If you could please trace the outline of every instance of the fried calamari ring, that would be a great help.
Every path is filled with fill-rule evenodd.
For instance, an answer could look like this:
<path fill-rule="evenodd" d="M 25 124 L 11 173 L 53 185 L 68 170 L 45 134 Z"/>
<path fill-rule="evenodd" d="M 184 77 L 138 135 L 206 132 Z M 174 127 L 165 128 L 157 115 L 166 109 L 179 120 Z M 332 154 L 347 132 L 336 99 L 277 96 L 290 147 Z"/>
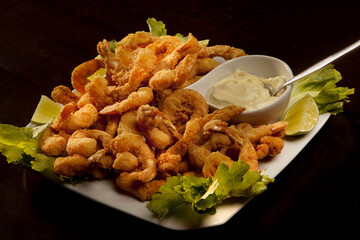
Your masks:
<path fill-rule="evenodd" d="M 190 89 L 178 89 L 165 98 L 164 102 L 161 105 L 161 111 L 168 116 L 171 122 L 175 125 L 179 132 L 184 132 L 185 128 L 185 123 L 191 119 L 205 116 L 208 112 L 208 106 L 205 99 L 201 94 L 194 90 Z"/>

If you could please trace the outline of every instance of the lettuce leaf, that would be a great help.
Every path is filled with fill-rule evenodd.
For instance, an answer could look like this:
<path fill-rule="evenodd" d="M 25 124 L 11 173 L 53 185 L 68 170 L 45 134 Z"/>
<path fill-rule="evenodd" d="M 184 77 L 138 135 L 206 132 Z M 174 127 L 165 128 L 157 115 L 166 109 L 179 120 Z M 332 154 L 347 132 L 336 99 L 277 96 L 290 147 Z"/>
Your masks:
<path fill-rule="evenodd" d="M 261 175 L 256 171 L 249 171 L 249 165 L 242 161 L 237 161 L 229 168 L 222 162 L 218 167 L 214 179 L 210 177 L 209 178 L 190 176 L 182 176 L 179 174 L 176 176 L 168 178 L 166 183 L 160 188 L 160 191 L 154 194 L 152 199 L 146 206 L 160 219 L 162 219 L 172 211 L 180 207 L 188 205 L 190 209 L 200 214 L 215 214 L 216 212 L 215 205 L 220 203 L 227 198 L 236 197 L 249 197 L 257 195 L 266 190 L 266 185 L 274 179 Z"/>
<path fill-rule="evenodd" d="M 32 168 L 33 170 L 41 172 L 48 169 L 52 171 L 55 158 L 46 156 L 38 151 L 38 141 L 47 124 L 34 128 L 24 127 L 18 127 L 8 124 L 0 124 L 0 153 L 6 157 L 8 163 L 16 164 L 26 166 Z"/>
<path fill-rule="evenodd" d="M 290 102 L 289 107 L 294 103 L 300 99 L 307 94 L 310 94 L 314 99 L 319 109 L 320 114 L 327 112 L 329 112 L 334 115 L 343 111 L 343 103 L 349 101 L 348 96 L 355 93 L 355 88 L 350 89 L 346 87 L 337 87 L 336 84 L 338 82 L 342 79 L 341 73 L 334 69 L 334 66 L 330 64 L 322 69 L 298 81 L 293 84 L 293 89 Z"/>
<path fill-rule="evenodd" d="M 162 21 L 158 21 L 154 18 L 148 18 L 147 21 L 150 33 L 154 34 L 154 35 L 159 37 L 165 35 L 167 35 L 167 28 L 166 30 L 165 25 Z M 182 41 L 182 42 L 186 42 L 188 40 L 188 36 L 185 37 L 185 36 L 179 33 L 173 35 Z M 206 46 L 209 44 L 209 40 L 207 39 L 199 41 L 199 43 L 204 45 Z"/>
<path fill-rule="evenodd" d="M 182 42 L 186 42 L 188 40 L 188 36 L 185 37 L 185 36 L 179 33 L 175 34 L 175 36 L 176 37 L 182 41 Z M 207 46 L 209 44 L 209 40 L 207 39 L 198 41 L 199 43 L 199 44 L 205 45 L 203 46 Z"/>
<path fill-rule="evenodd" d="M 111 52 L 115 54 L 115 52 L 117 41 L 113 39 L 114 40 L 109 41 L 109 48 Z"/>
<path fill-rule="evenodd" d="M 165 35 L 167 35 L 167 31 L 165 27 L 165 25 L 162 21 L 158 21 L 154 18 L 148 18 L 147 21 L 146 21 L 149 28 L 150 33 L 154 34 L 154 35 L 159 37 Z"/>

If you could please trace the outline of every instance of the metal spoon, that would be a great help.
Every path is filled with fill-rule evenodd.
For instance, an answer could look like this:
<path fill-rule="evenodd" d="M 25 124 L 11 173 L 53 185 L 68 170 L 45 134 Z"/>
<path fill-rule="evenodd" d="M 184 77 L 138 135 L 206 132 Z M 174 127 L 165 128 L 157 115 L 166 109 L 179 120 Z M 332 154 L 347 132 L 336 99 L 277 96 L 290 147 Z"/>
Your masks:
<path fill-rule="evenodd" d="M 312 66 L 291 79 L 276 89 L 274 90 L 272 86 L 268 84 L 264 84 L 264 87 L 268 89 L 271 96 L 273 96 L 277 94 L 281 89 L 310 74 L 318 70 L 319 70 L 338 58 L 349 52 L 359 46 L 360 46 L 360 40 L 356 41 L 356 42 L 341 50 L 321 61 Z"/>

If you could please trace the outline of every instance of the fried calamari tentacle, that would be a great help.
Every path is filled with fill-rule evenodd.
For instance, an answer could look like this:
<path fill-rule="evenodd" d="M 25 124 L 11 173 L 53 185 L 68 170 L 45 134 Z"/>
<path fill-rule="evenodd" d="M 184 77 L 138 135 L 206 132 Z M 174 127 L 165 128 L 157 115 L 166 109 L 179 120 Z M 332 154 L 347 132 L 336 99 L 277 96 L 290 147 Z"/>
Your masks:
<path fill-rule="evenodd" d="M 80 98 L 80 95 L 75 93 L 71 91 L 71 89 L 66 86 L 61 85 L 56 87 L 55 87 L 51 93 L 51 98 L 56 102 L 65 105 L 72 102 L 78 102 Z"/>
<path fill-rule="evenodd" d="M 139 48 L 144 48 L 149 45 L 159 40 L 159 37 L 156 36 L 149 32 L 142 31 L 138 31 L 138 32 L 128 34 L 127 36 L 117 43 L 117 48 L 116 46 L 115 52 L 116 56 L 121 56 L 121 53 L 128 50 L 133 51 Z"/>
<path fill-rule="evenodd" d="M 119 42 L 117 43 L 116 54 L 113 54 L 110 50 L 109 43 L 105 40 L 104 40 L 98 44 L 97 49 L 99 54 L 104 61 L 107 72 L 110 76 L 111 82 L 126 88 L 124 89 L 119 89 L 119 95 L 123 96 L 136 90 L 140 85 L 141 81 L 145 79 L 151 72 L 155 66 L 157 59 L 153 51 L 144 47 L 159 38 L 147 32 L 138 32 L 134 34 L 130 34 Z M 141 68 L 147 74 L 142 74 L 140 79 L 138 73 Z"/>
<path fill-rule="evenodd" d="M 155 73 L 154 74 L 149 81 L 149 87 L 150 87 L 155 91 L 161 91 L 166 89 L 170 87 L 176 77 L 176 73 L 175 70 L 167 69 L 163 69 L 165 70 L 161 70 Z"/>
<path fill-rule="evenodd" d="M 104 169 L 112 169 L 112 168 L 114 161 L 113 156 L 111 155 L 107 155 L 107 150 L 105 149 L 101 149 L 99 150 L 88 158 L 88 160 L 95 166 Z"/>
<path fill-rule="evenodd" d="M 191 75 L 197 61 L 197 54 L 196 53 L 192 54 L 189 54 L 184 57 L 174 69 L 167 69 L 161 70 L 157 72 L 153 75 L 149 81 L 149 85 L 152 89 L 156 91 L 160 91 L 164 90 L 168 88 L 177 89 L 184 87 L 186 81 L 193 75 Z"/>
<path fill-rule="evenodd" d="M 160 154 L 158 158 L 158 170 L 163 173 L 167 173 L 170 172 L 174 174 L 180 171 L 181 167 L 182 157 L 187 153 L 188 147 L 194 143 L 198 138 L 199 133 L 200 135 L 201 129 L 201 118 L 190 119 L 186 124 L 186 128 L 182 138 L 169 148 L 165 152 Z"/>
<path fill-rule="evenodd" d="M 244 107 L 231 105 L 229 106 L 227 106 L 221 109 L 216 110 L 213 112 L 207 115 L 203 118 L 204 120 L 204 122 L 208 122 L 212 120 L 221 120 L 227 122 L 231 120 L 232 118 L 241 113 L 246 110 L 245 109 Z"/>
<path fill-rule="evenodd" d="M 109 117 L 108 115 L 107 123 L 105 128 L 105 132 L 106 132 L 112 136 L 110 137 L 114 137 L 116 135 L 117 131 L 119 125 L 120 117 L 119 115 L 110 115 Z"/>
<path fill-rule="evenodd" d="M 174 51 L 179 44 L 182 44 L 182 41 L 178 38 L 173 36 L 163 35 L 165 36 L 161 36 L 159 39 L 148 45 L 145 47 L 153 51 L 157 57 L 157 62 L 159 62 Z"/>
<path fill-rule="evenodd" d="M 136 55 L 131 51 L 123 52 L 122 57 L 115 57 L 115 53 L 111 52 L 110 47 L 108 41 L 104 39 L 103 41 L 98 43 L 97 47 L 97 51 L 99 55 L 102 59 L 104 63 L 108 79 L 112 83 L 123 85 L 128 81 L 129 75 L 129 71 L 131 68 L 133 63 L 133 59 Z"/>
<path fill-rule="evenodd" d="M 100 111 L 100 114 L 110 115 L 113 114 L 122 114 L 130 110 L 135 109 L 142 105 L 150 103 L 153 99 L 153 93 L 151 89 L 151 88 L 146 87 L 142 87 L 137 90 L 137 91 L 130 94 L 127 99 L 124 100 L 120 102 L 118 102 L 112 105 L 107 106 Z"/>
<path fill-rule="evenodd" d="M 216 61 L 211 58 L 205 58 L 201 59 L 197 59 L 196 65 L 195 67 L 196 71 L 196 75 L 203 75 L 209 72 L 215 68 L 216 67 L 220 65 L 220 63 Z"/>
<path fill-rule="evenodd" d="M 237 57 L 246 56 L 246 54 L 244 51 L 244 50 L 233 47 L 226 45 L 214 45 L 216 46 L 211 46 L 206 49 L 208 51 L 209 55 L 210 58 L 215 57 L 217 56 L 222 57 L 226 60 L 229 60 Z"/>
<path fill-rule="evenodd" d="M 200 79 L 206 74 L 208 73 L 219 65 L 221 64 L 211 58 L 198 58 L 195 65 L 190 72 L 186 81 L 182 87 L 184 87 L 184 88 L 194 83 Z"/>
<path fill-rule="evenodd" d="M 187 80 L 188 80 L 192 70 L 193 70 L 197 61 L 197 53 L 192 53 L 194 54 L 189 54 L 184 57 L 184 59 L 182 59 L 175 69 L 175 78 L 171 85 L 171 86 L 173 89 L 177 89 L 182 88 Z"/>
<path fill-rule="evenodd" d="M 153 73 L 155 73 L 162 70 L 171 69 L 175 69 L 175 68 L 179 61 L 187 55 L 199 52 L 201 48 L 196 38 L 190 33 L 188 39 L 185 43 L 181 42 L 177 42 L 176 44 L 176 48 L 170 53 L 158 62 L 153 71 Z"/>
<path fill-rule="evenodd" d="M 193 118 L 186 122 L 185 131 L 182 138 L 163 153 L 158 157 L 158 170 L 163 173 L 175 173 L 179 172 L 183 157 L 187 152 L 190 146 L 195 143 L 199 141 L 202 137 L 202 133 L 204 125 L 210 121 L 214 120 L 218 120 L 229 121 L 233 117 L 238 114 L 245 110 L 244 108 L 236 106 L 230 106 L 225 108 L 217 110 L 212 113 L 206 115 L 202 117 Z"/>

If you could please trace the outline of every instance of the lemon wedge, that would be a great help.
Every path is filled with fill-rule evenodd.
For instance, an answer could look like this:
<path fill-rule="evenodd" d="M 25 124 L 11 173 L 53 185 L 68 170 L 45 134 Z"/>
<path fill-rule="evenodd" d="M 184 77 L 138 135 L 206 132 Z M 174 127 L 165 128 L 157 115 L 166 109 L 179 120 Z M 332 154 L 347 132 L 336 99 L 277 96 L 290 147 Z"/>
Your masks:
<path fill-rule="evenodd" d="M 96 72 L 87 78 L 90 80 L 95 76 L 100 76 L 105 77 L 106 75 L 106 70 L 105 68 L 102 68 L 98 69 Z"/>
<path fill-rule="evenodd" d="M 56 118 L 58 115 L 63 106 L 55 102 L 46 96 L 42 95 L 33 115 L 31 119 L 31 122 L 37 124 L 44 124 Z"/>
<path fill-rule="evenodd" d="M 290 136 L 301 135 L 305 134 L 313 129 L 316 125 L 318 121 L 319 115 L 319 111 L 317 106 L 314 100 L 310 94 L 308 94 L 302 98 L 295 103 L 286 113 L 283 118 L 284 121 L 288 122 L 286 129 L 286 135 Z"/>

